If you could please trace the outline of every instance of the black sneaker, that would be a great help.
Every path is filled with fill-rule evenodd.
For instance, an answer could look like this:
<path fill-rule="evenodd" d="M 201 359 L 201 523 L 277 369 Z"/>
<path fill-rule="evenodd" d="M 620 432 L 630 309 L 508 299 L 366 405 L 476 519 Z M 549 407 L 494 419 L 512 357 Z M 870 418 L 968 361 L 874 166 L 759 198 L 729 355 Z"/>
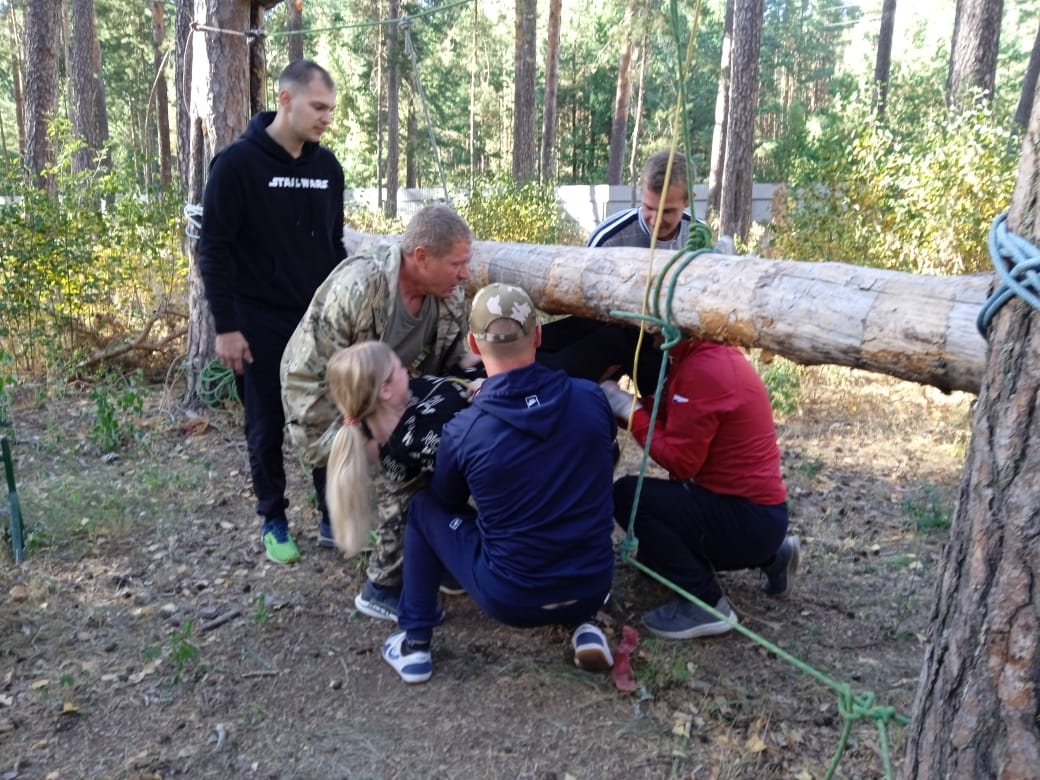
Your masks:
<path fill-rule="evenodd" d="M 762 568 L 763 575 L 761 586 L 761 590 L 770 596 L 781 598 L 788 596 L 793 588 L 795 576 L 800 562 L 800 540 L 797 535 L 787 536 L 776 553 L 772 563 Z"/>
<path fill-rule="evenodd" d="M 689 639 L 724 634 L 732 629 L 731 622 L 717 617 L 686 599 L 676 599 L 643 615 L 643 622 L 652 633 L 665 639 Z M 722 597 L 714 608 L 735 623 L 736 619 L 726 599 Z"/>
<path fill-rule="evenodd" d="M 355 597 L 355 605 L 358 610 L 369 617 L 396 622 L 398 617 L 398 607 L 401 594 L 400 588 L 395 588 L 378 586 L 367 578 L 363 590 Z"/>
<path fill-rule="evenodd" d="M 317 546 L 323 548 L 331 549 L 336 547 L 335 541 L 331 527 L 330 521 L 327 517 L 323 517 L 320 522 L 317 537 Z"/>

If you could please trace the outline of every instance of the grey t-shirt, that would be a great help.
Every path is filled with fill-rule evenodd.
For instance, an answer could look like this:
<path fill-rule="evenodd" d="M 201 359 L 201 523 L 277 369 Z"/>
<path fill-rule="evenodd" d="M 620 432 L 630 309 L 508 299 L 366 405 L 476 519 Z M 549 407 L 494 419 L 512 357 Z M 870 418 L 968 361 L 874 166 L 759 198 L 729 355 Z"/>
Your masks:
<path fill-rule="evenodd" d="M 434 357 L 431 353 L 436 336 L 438 309 L 436 297 L 432 295 L 426 295 L 418 316 L 413 316 L 407 308 L 398 290 L 397 301 L 382 338 L 396 353 L 410 373 L 435 373 L 436 367 Z"/>

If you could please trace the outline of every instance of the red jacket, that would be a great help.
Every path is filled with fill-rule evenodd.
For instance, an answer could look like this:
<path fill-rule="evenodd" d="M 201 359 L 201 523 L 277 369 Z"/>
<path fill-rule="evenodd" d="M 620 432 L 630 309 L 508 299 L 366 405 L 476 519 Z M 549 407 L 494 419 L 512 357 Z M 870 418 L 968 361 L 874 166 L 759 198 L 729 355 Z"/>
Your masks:
<path fill-rule="evenodd" d="M 780 456 L 768 393 L 755 369 L 737 348 L 709 342 L 683 341 L 670 350 L 671 359 L 651 443 L 650 457 L 678 480 L 690 480 L 715 493 L 740 496 L 760 505 L 774 505 L 786 501 L 786 489 L 780 472 Z M 632 423 L 632 435 L 644 447 L 649 429 L 653 397 L 640 398 Z"/>

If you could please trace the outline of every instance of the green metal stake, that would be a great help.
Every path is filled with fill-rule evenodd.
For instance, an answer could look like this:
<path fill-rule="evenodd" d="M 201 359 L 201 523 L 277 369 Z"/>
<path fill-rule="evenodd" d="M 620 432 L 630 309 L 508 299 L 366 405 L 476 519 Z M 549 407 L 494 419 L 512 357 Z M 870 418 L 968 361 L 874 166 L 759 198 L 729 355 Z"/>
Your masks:
<path fill-rule="evenodd" d="M 6 436 L 0 436 L 0 445 L 8 489 L 8 496 L 11 514 L 10 525 L 14 560 L 17 565 L 24 561 L 24 551 L 22 518 L 14 475 L 14 468 L 9 444 Z"/>

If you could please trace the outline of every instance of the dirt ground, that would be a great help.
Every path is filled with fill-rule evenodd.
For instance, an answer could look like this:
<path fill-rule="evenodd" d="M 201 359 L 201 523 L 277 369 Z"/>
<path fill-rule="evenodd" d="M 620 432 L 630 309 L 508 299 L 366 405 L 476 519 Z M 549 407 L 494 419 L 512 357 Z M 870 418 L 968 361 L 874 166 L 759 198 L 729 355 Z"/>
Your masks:
<path fill-rule="evenodd" d="M 12 412 L 19 494 L 29 537 L 28 560 L 15 567 L 7 550 L 0 558 L 0 780 L 19 778 L 575 778 L 821 778 L 839 746 L 843 723 L 829 679 L 909 714 L 915 690 L 936 577 L 967 444 L 971 399 L 868 374 L 820 367 L 802 375 L 800 410 L 778 420 L 794 530 L 803 540 L 803 562 L 795 593 L 786 601 L 763 597 L 756 572 L 722 574 L 723 585 L 743 625 L 812 666 L 813 677 L 737 632 L 707 641 L 665 642 L 643 631 L 639 615 L 665 598 L 666 591 L 626 563 L 619 563 L 613 599 L 601 616 L 614 644 L 627 626 L 640 633 L 631 657 L 635 686 L 574 668 L 563 629 L 519 631 L 491 623 L 464 597 L 446 598 L 448 617 L 434 639 L 434 677 L 425 685 L 406 686 L 380 658 L 377 648 L 393 627 L 352 610 L 364 568 L 314 544 L 316 524 L 299 469 L 291 468 L 293 522 L 304 560 L 288 568 L 264 559 L 247 483 L 246 453 L 235 414 L 186 417 L 169 394 L 150 389 L 133 438 L 116 456 L 102 456 L 90 433 L 97 425 L 96 400 L 76 388 L 46 400 L 20 396 Z M 884 775 L 878 729 L 867 719 L 854 724 L 837 778 L 875 778 Z M 904 729 L 889 727 L 892 761 L 898 766 Z M 620 470 L 635 471 L 640 453 L 630 444 Z"/>

